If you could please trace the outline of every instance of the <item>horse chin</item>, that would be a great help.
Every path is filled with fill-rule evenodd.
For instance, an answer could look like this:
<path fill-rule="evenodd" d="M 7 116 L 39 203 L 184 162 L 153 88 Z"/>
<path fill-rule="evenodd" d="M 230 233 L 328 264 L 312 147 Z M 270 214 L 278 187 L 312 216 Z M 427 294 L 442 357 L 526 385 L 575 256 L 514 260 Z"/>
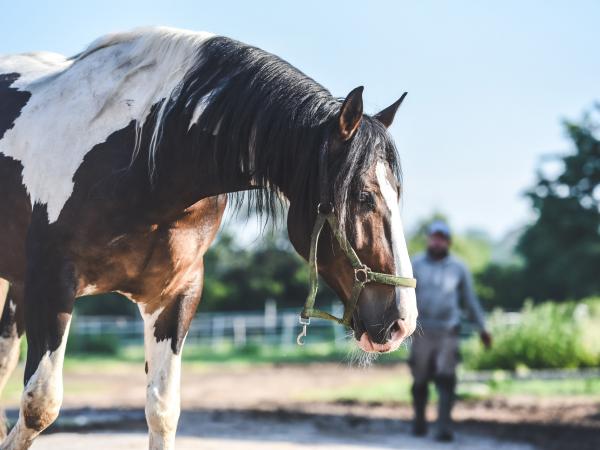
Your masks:
<path fill-rule="evenodd" d="M 374 343 L 365 331 L 361 336 L 360 340 L 357 341 L 358 346 L 365 352 L 379 354 L 392 352 L 398 349 L 402 343 L 402 339 L 398 340 L 388 340 L 385 344 Z"/>

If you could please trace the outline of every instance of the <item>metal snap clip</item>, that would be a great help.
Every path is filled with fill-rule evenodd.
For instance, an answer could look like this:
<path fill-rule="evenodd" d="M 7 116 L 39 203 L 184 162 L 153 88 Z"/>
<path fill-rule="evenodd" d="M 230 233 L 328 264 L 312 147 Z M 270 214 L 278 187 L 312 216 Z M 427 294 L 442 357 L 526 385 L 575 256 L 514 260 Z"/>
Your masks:
<path fill-rule="evenodd" d="M 297 343 L 299 346 L 303 346 L 304 344 L 303 338 L 307 336 L 307 326 L 310 325 L 310 318 L 303 318 L 301 315 L 299 318 L 299 322 L 302 326 L 302 331 L 298 334 L 297 339 Z"/>
<path fill-rule="evenodd" d="M 320 214 L 328 214 L 333 212 L 334 210 L 334 206 L 329 202 L 325 204 L 319 203 L 317 206 L 317 213 Z"/>

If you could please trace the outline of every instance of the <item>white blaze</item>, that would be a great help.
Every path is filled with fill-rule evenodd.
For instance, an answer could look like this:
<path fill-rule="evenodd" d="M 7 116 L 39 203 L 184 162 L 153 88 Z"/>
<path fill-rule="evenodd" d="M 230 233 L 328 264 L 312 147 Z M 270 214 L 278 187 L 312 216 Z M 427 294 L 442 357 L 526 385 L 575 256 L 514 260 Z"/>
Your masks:
<path fill-rule="evenodd" d="M 397 192 L 391 184 L 387 176 L 387 170 L 386 165 L 382 162 L 378 162 L 376 168 L 376 175 L 382 195 L 391 215 L 392 249 L 395 262 L 395 274 L 402 277 L 413 278 L 412 264 L 409 256 L 400 213 L 398 196 Z M 400 303 L 405 309 L 406 315 L 405 319 L 411 331 L 414 330 L 417 314 L 415 289 L 406 287 L 400 287 Z"/>
<path fill-rule="evenodd" d="M 399 207 L 399 203 L 396 190 L 391 185 L 387 177 L 387 170 L 384 162 L 378 162 L 376 168 L 376 175 L 382 195 L 391 214 L 392 246 L 396 269 L 396 275 L 404 277 L 413 277 L 412 267 L 407 248 Z"/>

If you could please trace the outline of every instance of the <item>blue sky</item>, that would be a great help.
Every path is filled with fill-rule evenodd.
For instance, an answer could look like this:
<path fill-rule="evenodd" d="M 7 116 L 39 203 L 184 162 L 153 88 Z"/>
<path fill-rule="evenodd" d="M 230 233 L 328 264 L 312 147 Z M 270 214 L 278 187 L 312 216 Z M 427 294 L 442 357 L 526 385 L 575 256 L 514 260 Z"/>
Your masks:
<path fill-rule="evenodd" d="M 180 1 L 53 1 L 4 2 L 0 11 L 0 53 L 49 50 L 67 54 L 76 53 L 101 34 L 142 25 L 161 24 L 227 35 L 280 55 L 331 90 L 334 95 L 342 96 L 358 85 L 364 85 L 366 110 L 373 113 L 396 100 L 405 91 L 410 92 L 391 130 L 398 145 L 403 163 L 405 187 L 402 216 L 409 227 L 436 209 L 447 213 L 456 229 L 481 228 L 497 237 L 532 218 L 527 201 L 522 196 L 523 190 L 533 182 L 536 165 L 542 155 L 570 149 L 559 123 L 564 118 L 576 119 L 600 97 L 600 59 L 597 52 L 600 39 L 600 2 L 596 1 L 406 2 L 402 1 L 234 1 L 228 2 Z"/>

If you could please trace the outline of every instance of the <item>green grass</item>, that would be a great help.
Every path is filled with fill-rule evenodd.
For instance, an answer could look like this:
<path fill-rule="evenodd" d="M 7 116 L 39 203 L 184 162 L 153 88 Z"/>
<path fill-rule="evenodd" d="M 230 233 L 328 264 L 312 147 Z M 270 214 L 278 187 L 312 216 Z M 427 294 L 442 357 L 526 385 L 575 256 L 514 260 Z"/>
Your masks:
<path fill-rule="evenodd" d="M 589 379 L 585 380 L 572 378 L 574 379 L 548 380 L 492 380 L 481 383 L 460 383 L 457 390 L 459 398 L 466 400 L 481 400 L 496 397 L 526 396 L 541 397 L 579 396 L 600 399 L 600 379 Z M 344 386 L 337 389 L 315 390 L 307 392 L 301 399 L 308 401 L 339 402 L 381 403 L 410 403 L 410 394 L 411 380 L 409 374 L 399 375 L 367 384 L 363 383 L 349 386 Z M 436 392 L 433 384 L 430 384 L 430 398 L 436 401 Z"/>
<path fill-rule="evenodd" d="M 529 302 L 523 307 L 520 324 L 512 326 L 506 326 L 499 312 L 491 315 L 488 321 L 494 340 L 494 344 L 490 351 L 483 350 L 476 335 L 462 345 L 465 367 L 474 370 L 493 370 L 497 369 L 514 370 L 523 367 L 534 369 L 600 367 L 600 298 L 589 298 L 578 301 L 559 303 L 547 302 L 535 306 Z"/>
<path fill-rule="evenodd" d="M 250 344 L 240 347 L 236 347 L 228 343 L 214 346 L 189 344 L 184 347 L 183 354 L 183 361 L 191 364 L 206 365 L 222 364 L 231 365 L 282 364 L 301 364 L 325 362 L 333 362 L 348 363 L 353 361 L 353 350 L 355 346 L 351 343 L 341 346 L 323 342 L 319 343 L 310 343 L 302 347 L 294 345 L 288 347 Z M 141 345 L 122 348 L 114 355 L 109 356 L 95 353 L 80 353 L 67 351 L 65 364 L 73 366 L 82 363 L 106 363 L 110 364 L 128 362 L 144 363 L 144 350 Z M 391 354 L 383 355 L 378 358 L 378 363 L 395 363 L 407 359 L 407 349 L 405 348 Z"/>
<path fill-rule="evenodd" d="M 348 350 L 325 343 L 316 343 L 302 347 L 292 346 L 286 348 L 250 345 L 239 348 L 225 344 L 215 348 L 197 345 L 186 345 L 183 354 L 184 366 L 194 371 L 221 370 L 219 366 L 224 366 L 244 368 L 256 365 L 301 364 L 325 362 L 348 363 L 352 359 Z M 490 381 L 461 383 L 458 388 L 459 396 L 464 399 L 484 399 L 496 397 L 531 396 L 536 397 L 583 396 L 600 400 L 600 379 L 582 379 L 570 378 L 559 380 L 510 380 L 507 372 L 497 371 Z M 388 403 L 410 403 L 410 387 L 412 382 L 409 371 L 405 368 L 393 369 L 394 375 L 390 375 L 386 372 L 373 375 L 365 374 L 365 381 L 351 384 L 340 379 L 339 388 L 307 391 L 299 400 L 333 402 Z M 143 346 L 132 346 L 120 349 L 117 356 L 72 354 L 68 354 L 65 363 L 65 371 L 72 374 L 101 373 L 126 373 L 142 370 L 144 359 Z M 21 377 L 12 377 L 6 389 L 5 395 L 16 397 L 21 393 Z M 383 358 L 375 364 L 396 363 L 406 357 L 406 349 Z M 84 381 L 81 387 L 70 384 L 70 391 L 84 391 L 90 387 Z M 431 385 L 431 398 L 435 400 L 435 387 Z"/>
<path fill-rule="evenodd" d="M 239 365 L 273 364 L 286 363 L 290 364 L 299 363 L 341 361 L 348 355 L 348 350 L 343 348 L 336 348 L 330 344 L 322 343 L 303 347 L 295 346 L 286 347 L 272 346 L 263 346 L 251 344 L 240 347 L 235 347 L 229 343 L 215 346 L 193 345 L 185 345 L 182 356 L 184 362 L 205 365 L 220 364 Z M 121 352 L 120 359 L 128 361 L 143 361 L 143 347 L 130 347 Z"/>
<path fill-rule="evenodd" d="M 357 384 L 333 389 L 317 389 L 306 392 L 300 399 L 306 401 L 333 402 L 349 402 L 372 403 L 408 403 L 410 400 L 410 388 L 411 382 L 407 376 L 399 376 L 389 380 L 378 382 Z"/>
<path fill-rule="evenodd" d="M 490 394 L 507 395 L 529 395 L 538 397 L 557 396 L 587 396 L 600 397 L 600 379 L 574 379 L 546 380 L 513 380 L 491 381 L 484 384 L 490 389 Z"/>

